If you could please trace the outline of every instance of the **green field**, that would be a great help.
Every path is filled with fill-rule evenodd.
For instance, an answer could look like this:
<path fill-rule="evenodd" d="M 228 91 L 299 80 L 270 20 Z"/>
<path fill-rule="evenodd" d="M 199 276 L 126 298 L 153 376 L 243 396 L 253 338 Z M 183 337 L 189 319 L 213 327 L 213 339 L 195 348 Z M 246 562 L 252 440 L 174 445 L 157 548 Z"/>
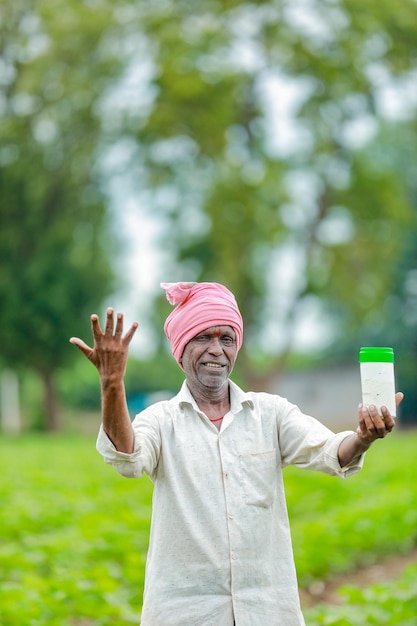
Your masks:
<path fill-rule="evenodd" d="M 89 437 L 38 435 L 14 439 L 0 438 L 1 496 L 0 529 L 0 626 L 126 626 L 139 623 L 149 526 L 152 486 L 148 479 L 126 480 L 105 464 L 95 450 L 95 441 Z M 417 545 L 417 484 L 415 467 L 417 432 L 400 432 L 375 444 L 368 454 L 363 472 L 346 480 L 290 468 L 285 471 L 286 487 L 297 567 L 300 584 L 306 586 L 312 583 L 378 560 L 391 553 L 406 552 Z M 320 607 L 306 612 L 307 625 L 360 626 L 364 624 L 416 624 L 417 568 L 411 568 L 401 580 L 388 586 L 370 589 L 363 593 L 351 589 L 347 607 Z"/>

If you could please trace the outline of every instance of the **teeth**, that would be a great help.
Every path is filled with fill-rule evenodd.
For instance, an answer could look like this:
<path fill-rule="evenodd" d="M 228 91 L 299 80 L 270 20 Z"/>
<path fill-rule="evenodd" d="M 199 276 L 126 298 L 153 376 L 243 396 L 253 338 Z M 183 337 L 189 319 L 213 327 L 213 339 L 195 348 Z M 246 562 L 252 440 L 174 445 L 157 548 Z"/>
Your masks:
<path fill-rule="evenodd" d="M 215 363 L 207 363 L 205 364 L 209 367 L 216 368 L 221 368 L 222 366 L 222 365 Z"/>

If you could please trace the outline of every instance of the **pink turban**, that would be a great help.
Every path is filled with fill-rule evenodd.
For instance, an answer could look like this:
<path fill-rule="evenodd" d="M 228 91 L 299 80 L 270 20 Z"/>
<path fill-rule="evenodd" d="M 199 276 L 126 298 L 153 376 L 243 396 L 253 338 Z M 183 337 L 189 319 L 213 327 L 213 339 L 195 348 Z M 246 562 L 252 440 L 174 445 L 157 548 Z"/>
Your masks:
<path fill-rule="evenodd" d="M 179 364 L 185 347 L 190 340 L 201 332 L 213 326 L 228 325 L 234 329 L 236 335 L 237 351 L 242 346 L 243 322 L 239 309 L 234 296 L 226 287 L 218 283 L 211 283 L 207 282 L 197 283 L 179 282 L 181 283 L 161 283 L 161 287 L 165 289 L 168 301 L 173 305 L 178 305 L 167 318 L 164 327 L 165 333 L 171 344 L 172 354 Z"/>

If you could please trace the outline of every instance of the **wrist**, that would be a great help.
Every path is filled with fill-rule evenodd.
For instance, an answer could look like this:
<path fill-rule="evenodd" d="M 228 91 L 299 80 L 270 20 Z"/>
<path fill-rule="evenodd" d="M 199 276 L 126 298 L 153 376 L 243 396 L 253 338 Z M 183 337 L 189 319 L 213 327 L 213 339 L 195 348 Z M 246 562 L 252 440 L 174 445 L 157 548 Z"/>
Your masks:
<path fill-rule="evenodd" d="M 124 381 L 123 377 L 117 376 L 101 376 L 100 380 L 102 392 L 120 391 L 118 390 L 124 391 Z"/>
<path fill-rule="evenodd" d="M 370 442 L 365 439 L 359 434 L 358 429 L 355 434 L 356 439 L 358 444 L 362 451 L 366 451 L 370 447 L 372 442 Z"/>

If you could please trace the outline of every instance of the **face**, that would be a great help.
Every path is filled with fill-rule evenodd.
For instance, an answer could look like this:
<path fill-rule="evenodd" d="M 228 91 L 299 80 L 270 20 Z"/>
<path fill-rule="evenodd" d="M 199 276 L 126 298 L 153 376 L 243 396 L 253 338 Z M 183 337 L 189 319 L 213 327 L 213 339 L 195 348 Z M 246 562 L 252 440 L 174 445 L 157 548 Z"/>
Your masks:
<path fill-rule="evenodd" d="M 189 341 L 184 350 L 181 360 L 182 365 L 189 383 L 200 388 L 219 390 L 227 381 L 237 356 L 236 336 L 234 330 L 229 326 L 215 326 L 207 329 L 197 335 Z"/>

